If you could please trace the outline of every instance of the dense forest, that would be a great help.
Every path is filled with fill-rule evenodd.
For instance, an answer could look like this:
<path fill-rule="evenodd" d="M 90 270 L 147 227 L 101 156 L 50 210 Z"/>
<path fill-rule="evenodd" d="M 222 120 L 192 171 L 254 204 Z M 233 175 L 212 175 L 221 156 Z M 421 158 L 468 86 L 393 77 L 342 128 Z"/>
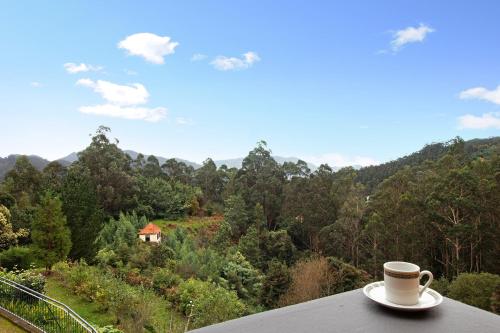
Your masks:
<path fill-rule="evenodd" d="M 198 170 L 173 158 L 161 163 L 153 156 L 132 158 L 118 147 L 118 140 L 110 138 L 110 128 L 99 127 L 87 148 L 78 154 L 78 160 L 67 167 L 53 161 L 39 172 L 24 155 L 19 157 L 0 185 L 0 273 L 41 291 L 55 285 L 95 307 L 102 317 L 90 318 L 106 332 L 180 332 L 249 314 L 362 287 L 368 282 L 382 279 L 382 263 L 392 260 L 410 261 L 433 272 L 436 280 L 431 287 L 452 298 L 498 313 L 500 307 L 500 138 L 465 141 L 459 138 L 426 146 L 420 151 L 392 162 L 360 169 L 346 168 L 335 171 L 326 164 L 312 172 L 305 161 L 277 163 L 263 140 L 243 159 L 242 168 L 217 167 L 209 157 Z M 164 235 L 160 245 L 139 241 L 137 231 L 152 221 L 160 226 Z"/>

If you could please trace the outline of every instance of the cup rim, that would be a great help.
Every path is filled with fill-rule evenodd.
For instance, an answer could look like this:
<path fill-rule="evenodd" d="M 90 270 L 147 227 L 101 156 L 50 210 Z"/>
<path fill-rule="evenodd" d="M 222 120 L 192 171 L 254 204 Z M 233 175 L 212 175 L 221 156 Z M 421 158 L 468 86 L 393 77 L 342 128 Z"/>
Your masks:
<path fill-rule="evenodd" d="M 399 261 L 391 261 L 383 264 L 384 270 L 385 270 L 396 273 L 411 273 L 420 272 L 420 267 L 417 265 L 409 262 Z M 405 265 L 409 267 L 408 269 L 398 269 L 393 267 L 389 267 L 392 265 Z"/>

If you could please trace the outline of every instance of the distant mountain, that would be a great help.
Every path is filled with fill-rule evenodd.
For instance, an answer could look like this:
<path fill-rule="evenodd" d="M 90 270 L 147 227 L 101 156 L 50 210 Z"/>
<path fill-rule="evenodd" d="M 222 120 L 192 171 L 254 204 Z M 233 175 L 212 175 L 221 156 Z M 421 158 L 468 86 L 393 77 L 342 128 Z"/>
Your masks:
<path fill-rule="evenodd" d="M 236 168 L 241 168 L 244 158 L 236 158 L 232 159 L 220 160 L 215 160 L 214 162 L 219 168 L 221 165 L 225 165 L 229 168 L 235 167 Z M 289 162 L 296 163 L 299 159 L 300 158 L 293 157 L 289 157 L 273 156 L 273 157 L 279 164 L 283 164 L 285 162 Z M 311 170 L 311 171 L 315 171 L 318 167 L 312 163 L 306 162 Z"/>
<path fill-rule="evenodd" d="M 190 161 L 178 158 L 173 158 L 178 162 L 182 162 L 196 169 L 200 167 L 201 167 L 201 165 L 195 162 Z M 135 159 L 139 153 L 135 151 L 131 150 L 124 150 L 124 152 L 128 154 L 132 159 Z M 164 157 L 160 156 L 154 155 L 158 160 L 160 164 L 161 165 L 165 163 L 169 158 Z M 143 154 L 146 161 L 146 159 L 151 155 L 147 155 Z"/>
<path fill-rule="evenodd" d="M 74 152 L 73 152 L 68 155 L 64 157 L 57 160 L 59 162 L 63 165 L 67 166 L 78 160 L 78 153 Z"/>
<path fill-rule="evenodd" d="M 12 154 L 4 158 L 0 157 L 0 180 L 2 180 L 8 172 L 13 168 L 18 157 L 23 155 L 17 154 Z M 42 170 L 50 161 L 36 155 L 29 155 L 28 158 L 33 166 L 39 170 Z"/>
<path fill-rule="evenodd" d="M 357 174 L 357 180 L 367 186 L 370 191 L 372 189 L 383 180 L 389 177 L 405 166 L 412 166 L 417 165 L 427 160 L 437 160 L 445 154 L 449 150 L 449 146 L 445 143 L 433 143 L 423 147 L 421 150 L 411 154 L 386 163 L 374 166 L 362 167 L 356 165 L 352 167 L 359 170 Z M 490 154 L 496 149 L 500 149 L 500 137 L 494 137 L 485 139 L 474 139 L 465 141 L 465 150 L 469 156 L 474 157 L 480 155 L 485 155 Z M 16 159 L 22 155 L 16 154 L 12 154 L 4 158 L 0 157 L 0 181 L 5 177 L 6 173 L 14 167 Z M 240 169 L 244 158 L 233 158 L 235 159 L 215 160 L 214 163 L 219 167 L 224 164 L 230 168 L 235 167 Z M 50 161 L 39 156 L 35 155 L 28 155 L 30 161 L 38 170 L 42 170 Z M 56 161 L 66 166 L 70 165 L 78 159 L 78 153 L 74 152 Z M 296 163 L 299 159 L 295 157 L 290 157 L 272 156 L 278 163 L 291 162 Z M 178 158 L 174 159 L 178 161 L 186 163 L 196 169 L 202 166 L 198 163 Z M 133 159 L 137 158 L 138 152 L 131 150 L 124 150 Z M 161 166 L 168 158 L 155 155 Z M 311 171 L 315 171 L 318 167 L 311 163 L 307 163 Z M 335 172 L 341 168 L 335 167 L 331 167 Z M 144 155 L 146 159 L 150 155 Z"/>
<path fill-rule="evenodd" d="M 229 168 L 235 167 L 236 168 L 241 168 L 244 158 L 242 157 L 240 158 L 229 159 L 221 160 L 213 160 L 217 167 L 225 165 Z M 75 152 L 57 160 L 63 164 L 70 164 L 78 159 L 77 153 Z M 295 157 L 290 157 L 272 156 L 279 164 L 283 164 L 285 162 L 291 162 L 295 163 L 300 159 Z M 191 166 L 196 169 L 202 166 L 198 163 L 183 159 L 178 158 L 174 158 L 176 161 L 184 163 Z M 135 151 L 131 150 L 124 150 L 125 153 L 129 155 L 132 159 L 136 159 L 139 153 Z M 161 166 L 166 160 L 170 159 L 165 157 L 154 155 L 158 160 Z M 307 163 L 312 172 L 317 169 L 317 166 L 311 163 Z M 144 158 L 146 159 L 150 156 L 144 154 Z"/>
<path fill-rule="evenodd" d="M 78 153 L 76 152 L 72 152 L 72 153 L 66 156 L 59 159 L 57 160 L 63 164 L 70 164 L 78 160 Z M 201 167 L 201 165 L 195 162 L 190 161 L 178 158 L 174 158 L 176 161 L 185 163 L 186 164 L 191 166 L 196 169 L 200 167 Z M 139 153 L 135 151 L 131 150 L 124 150 L 125 153 L 129 155 L 132 159 L 136 159 Z M 164 157 L 160 156 L 154 155 L 158 160 L 160 164 L 161 165 L 165 163 L 169 158 Z M 147 155 L 143 154 L 146 161 L 146 159 L 151 155 Z"/>

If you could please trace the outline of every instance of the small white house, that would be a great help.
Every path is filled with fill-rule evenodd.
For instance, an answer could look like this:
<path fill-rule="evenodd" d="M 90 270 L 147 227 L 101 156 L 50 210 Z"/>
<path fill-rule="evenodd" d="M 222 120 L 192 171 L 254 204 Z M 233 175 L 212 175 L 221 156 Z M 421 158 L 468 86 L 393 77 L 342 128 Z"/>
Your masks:
<path fill-rule="evenodd" d="M 161 229 L 156 225 L 152 223 L 148 223 L 144 228 L 139 231 L 139 238 L 143 241 L 147 242 L 160 243 L 161 241 Z"/>

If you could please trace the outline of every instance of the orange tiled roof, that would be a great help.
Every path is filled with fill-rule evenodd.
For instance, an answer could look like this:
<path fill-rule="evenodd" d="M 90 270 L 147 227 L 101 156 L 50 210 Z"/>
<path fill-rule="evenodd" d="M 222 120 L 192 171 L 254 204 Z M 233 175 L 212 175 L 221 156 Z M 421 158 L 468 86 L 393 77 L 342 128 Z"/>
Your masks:
<path fill-rule="evenodd" d="M 139 232 L 140 235 L 154 234 L 162 232 L 161 231 L 161 229 L 156 225 L 152 223 L 148 223 L 143 229 L 142 228 Z"/>

